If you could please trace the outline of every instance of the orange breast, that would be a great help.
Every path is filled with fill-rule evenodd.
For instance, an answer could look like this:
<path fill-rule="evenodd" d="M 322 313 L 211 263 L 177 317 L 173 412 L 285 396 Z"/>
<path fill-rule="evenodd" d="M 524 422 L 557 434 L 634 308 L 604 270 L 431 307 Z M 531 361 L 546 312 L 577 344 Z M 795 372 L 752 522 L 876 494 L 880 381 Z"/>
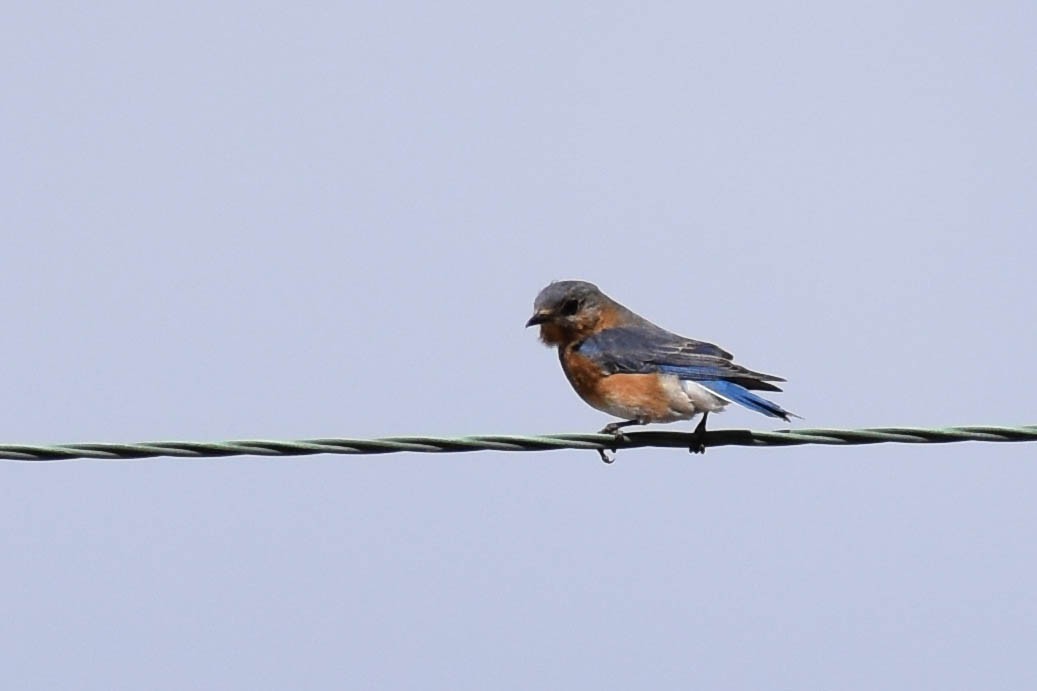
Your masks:
<path fill-rule="evenodd" d="M 648 421 L 671 421 L 683 417 L 683 411 L 679 412 L 675 409 L 672 393 L 665 388 L 660 377 L 655 373 L 639 374 L 617 374 L 607 375 L 592 361 L 569 347 L 559 350 L 563 368 L 572 386 L 584 401 L 598 409 L 621 418 Z"/>
<path fill-rule="evenodd" d="M 657 421 L 670 420 L 672 416 L 669 393 L 663 388 L 659 375 L 654 374 L 615 374 L 604 379 L 598 389 L 612 409 L 623 409 L 623 415 L 632 418 Z"/>
<path fill-rule="evenodd" d="M 600 391 L 601 385 L 606 376 L 594 362 L 579 353 L 571 345 L 559 349 L 559 355 L 563 370 L 574 389 L 585 402 L 601 410 L 604 400 Z"/>

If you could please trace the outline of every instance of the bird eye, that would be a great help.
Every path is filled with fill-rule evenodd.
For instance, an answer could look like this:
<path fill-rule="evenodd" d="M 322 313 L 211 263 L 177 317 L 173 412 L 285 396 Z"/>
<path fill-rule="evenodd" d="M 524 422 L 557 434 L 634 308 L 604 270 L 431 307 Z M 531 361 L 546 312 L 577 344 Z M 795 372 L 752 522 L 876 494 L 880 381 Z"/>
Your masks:
<path fill-rule="evenodd" d="M 560 312 L 563 316 L 571 316 L 577 313 L 580 307 L 579 301 L 575 299 L 567 299 L 561 307 Z"/>

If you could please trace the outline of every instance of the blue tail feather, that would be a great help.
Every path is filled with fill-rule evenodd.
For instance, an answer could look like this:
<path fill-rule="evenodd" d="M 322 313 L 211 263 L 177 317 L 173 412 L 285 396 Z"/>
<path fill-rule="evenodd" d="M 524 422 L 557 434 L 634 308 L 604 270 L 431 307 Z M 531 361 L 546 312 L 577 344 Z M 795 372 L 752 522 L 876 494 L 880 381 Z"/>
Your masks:
<path fill-rule="evenodd" d="M 751 410 L 773 417 L 789 421 L 789 416 L 793 415 L 776 404 L 753 393 L 744 387 L 733 382 L 723 380 L 699 381 L 698 383 L 721 397 L 741 405 Z"/>

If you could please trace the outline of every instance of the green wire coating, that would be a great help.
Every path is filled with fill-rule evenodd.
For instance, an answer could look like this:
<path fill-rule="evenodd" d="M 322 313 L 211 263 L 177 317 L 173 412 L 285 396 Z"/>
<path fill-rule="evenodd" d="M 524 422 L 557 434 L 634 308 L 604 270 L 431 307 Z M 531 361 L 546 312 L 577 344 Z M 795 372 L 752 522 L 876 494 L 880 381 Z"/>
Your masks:
<path fill-rule="evenodd" d="M 0 460 L 23 461 L 43 461 L 80 459 L 125 460 L 158 457 L 201 458 L 239 456 L 299 456 L 321 454 L 363 455 L 405 452 L 428 453 L 448 453 L 487 450 L 498 451 L 543 451 L 564 449 L 597 450 L 654 447 L 687 449 L 694 439 L 691 433 L 659 431 L 639 431 L 616 437 L 604 434 L 557 434 L 537 436 L 487 435 L 445 438 L 439 437 L 396 437 L 372 439 L 327 438 L 292 441 L 250 440 L 213 442 L 173 441 L 134 443 L 86 443 L 51 445 L 0 444 Z M 779 431 L 730 430 L 708 431 L 704 439 L 707 447 L 735 446 L 858 445 L 889 443 L 945 443 L 969 441 L 994 442 L 1037 442 L 1037 425 L 1017 427 L 997 426 L 973 426 L 938 428 L 803 429 Z"/>

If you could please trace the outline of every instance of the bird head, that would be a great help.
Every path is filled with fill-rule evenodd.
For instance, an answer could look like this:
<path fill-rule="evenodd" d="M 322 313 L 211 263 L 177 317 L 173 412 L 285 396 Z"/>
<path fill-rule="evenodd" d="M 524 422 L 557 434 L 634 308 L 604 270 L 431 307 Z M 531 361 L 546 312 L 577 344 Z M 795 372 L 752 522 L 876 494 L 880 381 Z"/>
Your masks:
<path fill-rule="evenodd" d="M 592 333 L 603 317 L 605 311 L 613 302 L 594 285 L 585 281 L 556 281 L 541 290 L 534 302 L 534 313 L 526 323 L 526 327 L 540 325 L 540 338 L 546 345 L 555 345 L 583 337 Z"/>

